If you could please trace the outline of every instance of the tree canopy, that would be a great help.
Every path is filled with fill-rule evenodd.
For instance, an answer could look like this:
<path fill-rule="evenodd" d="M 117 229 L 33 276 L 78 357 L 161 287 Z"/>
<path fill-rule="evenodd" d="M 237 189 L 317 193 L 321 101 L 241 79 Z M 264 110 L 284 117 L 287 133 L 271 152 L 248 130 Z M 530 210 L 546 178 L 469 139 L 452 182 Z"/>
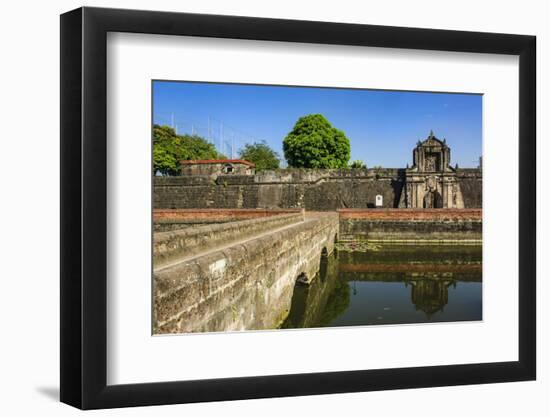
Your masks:
<path fill-rule="evenodd" d="M 283 141 L 283 145 L 284 155 L 290 167 L 307 168 L 346 168 L 350 157 L 350 146 L 349 139 L 345 136 L 344 132 L 332 126 L 328 120 L 321 114 L 312 114 L 299 118 L 292 130 Z"/>
<path fill-rule="evenodd" d="M 239 158 L 252 162 L 256 165 L 256 170 L 279 169 L 279 155 L 264 142 L 258 142 L 260 143 L 246 144 L 239 152 Z"/>
<path fill-rule="evenodd" d="M 177 135 L 172 127 L 164 126 L 154 125 L 153 130 L 153 172 L 158 171 L 164 175 L 176 175 L 178 172 L 180 160 L 211 159 L 225 159 L 225 156 L 217 152 L 214 145 L 208 142 L 202 137 L 195 135 Z"/>

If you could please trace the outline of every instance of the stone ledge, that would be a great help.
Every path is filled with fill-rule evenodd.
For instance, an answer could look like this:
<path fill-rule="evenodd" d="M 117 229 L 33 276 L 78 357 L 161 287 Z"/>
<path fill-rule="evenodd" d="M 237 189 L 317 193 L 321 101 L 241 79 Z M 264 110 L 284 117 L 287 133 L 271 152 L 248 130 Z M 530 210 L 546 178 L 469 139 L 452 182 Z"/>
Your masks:
<path fill-rule="evenodd" d="M 205 251 L 210 250 L 248 238 L 261 233 L 303 221 L 305 215 L 301 212 L 284 214 L 225 223 L 220 223 L 197 226 L 179 230 L 155 233 L 153 239 L 153 263 L 155 269 L 184 257 L 191 257 Z"/>

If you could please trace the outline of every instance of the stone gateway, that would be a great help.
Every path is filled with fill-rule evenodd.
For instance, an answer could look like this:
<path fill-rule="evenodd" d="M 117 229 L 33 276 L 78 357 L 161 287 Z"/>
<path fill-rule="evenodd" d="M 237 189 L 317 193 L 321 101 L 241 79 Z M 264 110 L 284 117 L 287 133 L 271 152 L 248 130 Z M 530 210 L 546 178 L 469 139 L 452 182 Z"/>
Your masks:
<path fill-rule="evenodd" d="M 422 142 L 419 141 L 413 152 L 413 166 L 405 170 L 405 192 L 402 192 L 399 204 L 399 208 L 465 208 L 464 201 L 461 191 L 460 182 L 457 177 L 457 168 L 450 167 L 450 149 L 444 140 L 437 139 L 431 131 L 429 137 Z"/>

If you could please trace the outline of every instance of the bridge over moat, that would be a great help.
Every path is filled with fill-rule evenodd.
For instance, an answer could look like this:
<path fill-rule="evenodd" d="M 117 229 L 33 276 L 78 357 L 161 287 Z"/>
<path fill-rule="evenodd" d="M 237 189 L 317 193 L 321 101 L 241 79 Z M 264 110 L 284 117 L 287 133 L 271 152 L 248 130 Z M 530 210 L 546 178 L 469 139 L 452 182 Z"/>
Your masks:
<path fill-rule="evenodd" d="M 230 224 L 199 226 L 192 232 L 185 230 L 164 233 L 155 237 L 155 265 L 159 265 L 154 269 L 154 333 L 162 333 L 230 331 L 273 328 L 278 327 L 288 313 L 296 280 L 310 282 L 317 273 L 322 255 L 333 251 L 339 228 L 338 213 L 299 213 L 240 221 Z M 183 254 L 182 247 L 190 248 L 192 255 L 170 256 L 170 252 Z M 203 245 L 209 241 L 211 247 L 206 250 L 197 250 Z"/>

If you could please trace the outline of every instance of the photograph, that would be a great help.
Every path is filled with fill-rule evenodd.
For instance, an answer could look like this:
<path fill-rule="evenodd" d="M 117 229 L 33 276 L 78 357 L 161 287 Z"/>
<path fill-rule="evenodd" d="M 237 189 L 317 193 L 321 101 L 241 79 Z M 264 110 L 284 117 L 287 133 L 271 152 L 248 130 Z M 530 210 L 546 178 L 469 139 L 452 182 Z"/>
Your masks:
<path fill-rule="evenodd" d="M 483 95 L 472 92 L 457 93 L 301 86 L 242 84 L 177 80 L 152 80 L 151 106 L 153 233 L 152 251 L 153 335 L 327 328 L 332 327 L 483 321 L 482 262 Z"/>

